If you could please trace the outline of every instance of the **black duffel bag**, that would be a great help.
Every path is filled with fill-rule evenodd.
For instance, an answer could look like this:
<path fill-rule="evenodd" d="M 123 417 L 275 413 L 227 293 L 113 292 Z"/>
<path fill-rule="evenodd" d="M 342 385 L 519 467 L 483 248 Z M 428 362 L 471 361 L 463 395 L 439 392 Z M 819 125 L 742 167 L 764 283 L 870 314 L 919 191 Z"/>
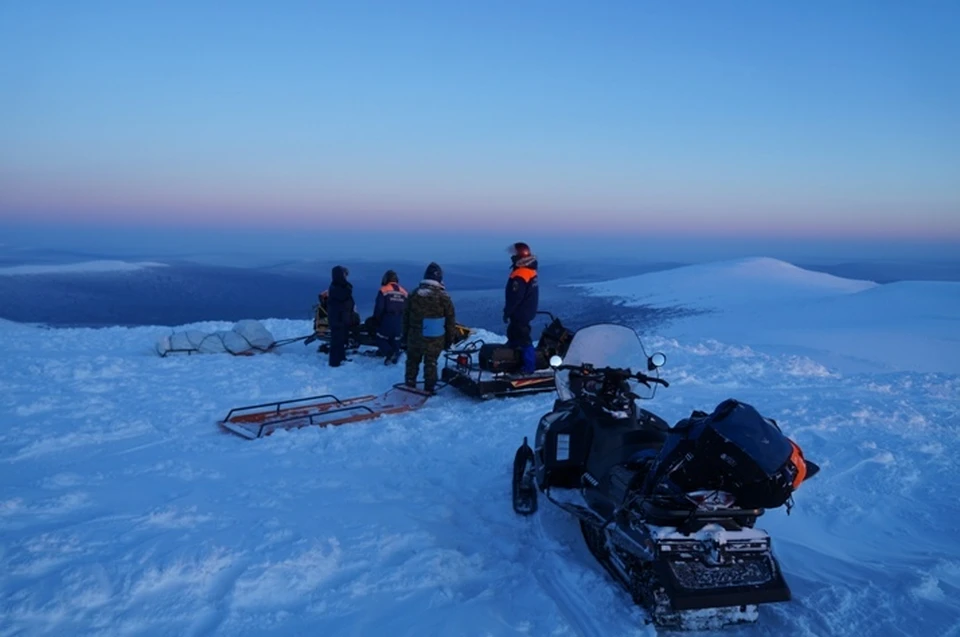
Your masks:
<path fill-rule="evenodd" d="M 722 490 L 734 496 L 738 506 L 746 508 L 775 508 L 788 503 L 792 494 L 804 480 L 814 475 L 820 469 L 813 463 L 805 460 L 799 446 L 783 434 L 775 421 L 760 414 L 753 406 L 729 398 L 719 404 L 712 413 L 694 412 L 691 417 L 682 421 L 671 431 L 651 475 L 656 483 L 666 478 L 684 492 L 700 490 Z"/>
<path fill-rule="evenodd" d="M 519 351 L 500 343 L 486 343 L 481 346 L 478 357 L 481 370 L 496 372 L 512 372 L 517 370 L 521 367 L 522 361 L 521 356 Z"/>

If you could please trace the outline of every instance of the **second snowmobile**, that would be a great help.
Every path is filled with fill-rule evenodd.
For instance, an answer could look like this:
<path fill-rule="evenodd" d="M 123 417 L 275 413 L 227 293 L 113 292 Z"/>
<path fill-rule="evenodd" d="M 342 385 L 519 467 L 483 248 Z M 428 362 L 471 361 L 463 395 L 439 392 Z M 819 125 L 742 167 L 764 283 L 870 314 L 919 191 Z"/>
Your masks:
<path fill-rule="evenodd" d="M 536 513 L 539 493 L 577 519 L 590 552 L 660 627 L 694 630 L 757 621 L 759 604 L 789 601 L 792 595 L 773 552 L 769 535 L 754 525 L 767 509 L 792 504 L 792 492 L 819 470 L 781 430 L 775 421 L 761 415 L 752 406 L 732 399 L 721 402 L 712 413 L 697 411 L 671 428 L 663 418 L 638 406 L 636 400 L 653 398 L 657 385 L 670 385 L 658 375 L 667 358 L 659 352 L 648 357 L 636 332 L 622 325 L 600 324 L 577 330 L 564 358 L 552 357 L 558 396 L 551 411 L 540 418 L 532 448 L 525 437 L 515 456 L 513 471 L 513 508 L 521 516 Z"/>
<path fill-rule="evenodd" d="M 441 372 L 442 380 L 469 396 L 484 400 L 501 397 L 518 396 L 553 391 L 555 370 L 549 366 L 549 359 L 554 355 L 564 356 L 574 333 L 565 327 L 561 321 L 549 312 L 539 310 L 538 315 L 544 315 L 550 318 L 550 323 L 544 328 L 535 348 L 536 368 L 532 373 L 522 371 L 522 358 L 520 350 L 501 343 L 487 343 L 480 339 L 470 341 L 444 354 L 445 364 Z"/>

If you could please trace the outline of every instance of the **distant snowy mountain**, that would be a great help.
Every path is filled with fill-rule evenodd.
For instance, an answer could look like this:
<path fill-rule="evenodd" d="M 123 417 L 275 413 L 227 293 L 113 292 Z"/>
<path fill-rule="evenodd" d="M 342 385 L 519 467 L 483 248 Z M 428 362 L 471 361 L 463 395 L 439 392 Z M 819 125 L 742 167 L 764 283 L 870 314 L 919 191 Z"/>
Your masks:
<path fill-rule="evenodd" d="M 448 387 L 415 412 L 339 427 L 301 429 L 251 441 L 218 431 L 216 424 L 232 407 L 318 394 L 349 396 L 382 392 L 402 379 L 402 369 L 360 356 L 341 368 L 328 368 L 324 356 L 298 342 L 251 358 L 216 354 L 160 358 L 152 347 L 168 327 L 46 329 L 0 321 L 0 634 L 59 635 L 655 635 L 641 612 L 587 552 L 576 523 L 545 503 L 533 519 L 514 516 L 509 502 L 513 451 L 554 402 L 551 394 L 476 403 Z M 956 479 L 960 444 L 960 295 L 956 286 L 915 281 L 882 286 L 811 273 L 778 261 L 759 259 L 682 268 L 592 286 L 597 293 L 621 294 L 631 302 L 681 302 L 714 310 L 644 334 L 645 349 L 668 355 L 662 374 L 672 384 L 643 405 L 672 422 L 735 396 L 775 419 L 823 470 L 797 492 L 793 512 L 771 511 L 758 524 L 770 532 L 794 600 L 762 608 L 758 625 L 717 635 L 956 635 L 960 630 L 960 545 L 957 541 Z M 278 340 L 310 332 L 306 319 L 263 321 Z M 229 329 L 231 322 L 192 324 L 200 330 Z"/>
<path fill-rule="evenodd" d="M 32 265 L 21 265 L 0 267 L 0 276 L 25 275 L 67 274 L 137 271 L 149 267 L 166 267 L 166 263 L 152 262 L 132 262 L 116 260 L 96 260 L 73 263 Z"/>
<path fill-rule="evenodd" d="M 876 287 L 874 282 L 845 279 L 824 273 L 806 270 L 780 260 L 769 258 L 750 258 L 722 262 L 699 264 L 608 281 L 578 285 L 597 296 L 618 297 L 632 304 L 662 306 L 684 305 L 704 309 L 723 309 L 743 305 L 754 305 L 765 302 L 790 303 L 829 296 L 853 293 Z"/>
<path fill-rule="evenodd" d="M 759 351 L 782 352 L 786 348 L 812 355 L 845 371 L 874 370 L 960 371 L 960 329 L 955 321 L 960 314 L 960 283 L 910 281 L 885 284 L 846 279 L 797 267 L 775 259 L 757 258 L 691 266 L 582 286 L 590 294 L 604 298 L 621 298 L 627 305 L 680 306 L 705 312 L 682 318 L 659 330 L 660 334 L 676 337 L 710 338 L 756 347 Z"/>

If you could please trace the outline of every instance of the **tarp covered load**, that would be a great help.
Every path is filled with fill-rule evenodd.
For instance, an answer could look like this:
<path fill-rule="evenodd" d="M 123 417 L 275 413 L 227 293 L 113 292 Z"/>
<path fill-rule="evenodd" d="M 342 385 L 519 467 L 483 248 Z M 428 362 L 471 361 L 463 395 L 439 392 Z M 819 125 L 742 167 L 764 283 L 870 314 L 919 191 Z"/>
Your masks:
<path fill-rule="evenodd" d="M 239 321 L 229 330 L 206 332 L 198 330 L 186 330 L 161 337 L 156 344 L 156 350 L 161 357 L 171 354 L 229 353 L 233 355 L 251 355 L 270 351 L 278 345 L 271 333 L 257 320 L 248 319 Z"/>

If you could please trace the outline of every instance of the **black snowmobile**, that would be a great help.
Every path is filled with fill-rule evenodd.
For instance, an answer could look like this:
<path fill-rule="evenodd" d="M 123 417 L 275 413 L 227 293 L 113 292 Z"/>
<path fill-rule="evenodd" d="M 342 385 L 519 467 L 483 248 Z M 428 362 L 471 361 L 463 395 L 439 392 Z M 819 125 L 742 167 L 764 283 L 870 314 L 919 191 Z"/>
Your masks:
<path fill-rule="evenodd" d="M 522 371 L 522 354 L 520 350 L 507 346 L 503 343 L 487 343 L 480 339 L 469 341 L 459 348 L 446 352 L 444 367 L 441 372 L 442 380 L 470 396 L 484 400 L 496 397 L 514 396 L 553 391 L 555 370 L 549 366 L 550 357 L 557 355 L 563 356 L 573 337 L 573 332 L 564 327 L 561 321 L 548 312 L 542 311 L 536 314 L 548 316 L 551 321 L 544 329 L 535 348 L 536 368 L 532 373 Z"/>
<path fill-rule="evenodd" d="M 753 526 L 766 509 L 792 503 L 792 491 L 819 470 L 775 424 L 748 404 L 726 399 L 710 414 L 698 410 L 672 428 L 660 417 L 636 405 L 636 400 L 653 398 L 657 385 L 669 386 L 658 371 L 667 361 L 662 353 L 647 356 L 638 335 L 629 327 L 601 323 L 577 331 L 564 359 L 553 358 L 558 396 L 552 411 L 541 417 L 532 449 L 525 438 L 514 459 L 513 504 L 515 512 L 526 516 L 537 511 L 538 492 L 577 518 L 589 551 L 647 612 L 656 626 L 693 630 L 757 621 L 759 604 L 788 601 L 792 596 L 772 550 L 769 534 Z"/>

